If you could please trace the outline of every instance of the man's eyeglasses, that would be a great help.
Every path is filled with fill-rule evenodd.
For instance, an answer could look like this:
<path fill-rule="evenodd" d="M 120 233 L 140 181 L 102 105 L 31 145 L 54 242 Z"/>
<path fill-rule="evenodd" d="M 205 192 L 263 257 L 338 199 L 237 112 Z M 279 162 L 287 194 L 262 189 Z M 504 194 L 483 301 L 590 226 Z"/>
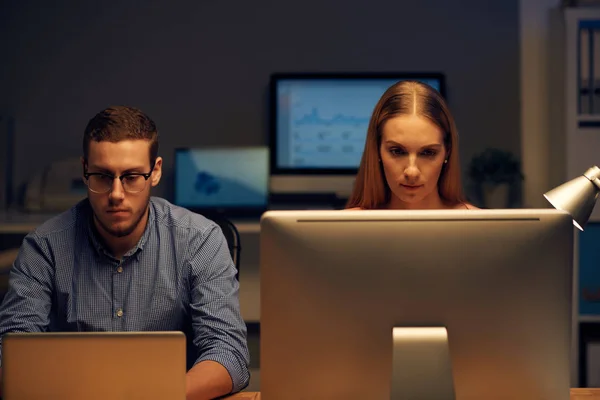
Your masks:
<path fill-rule="evenodd" d="M 132 193 L 137 193 L 142 191 L 145 189 L 148 179 L 151 175 L 155 164 L 153 163 L 149 173 L 127 173 L 119 176 L 103 173 L 87 173 L 87 166 L 85 167 L 83 176 L 90 191 L 101 194 L 110 192 L 112 190 L 114 179 L 119 179 L 125 192 Z"/>

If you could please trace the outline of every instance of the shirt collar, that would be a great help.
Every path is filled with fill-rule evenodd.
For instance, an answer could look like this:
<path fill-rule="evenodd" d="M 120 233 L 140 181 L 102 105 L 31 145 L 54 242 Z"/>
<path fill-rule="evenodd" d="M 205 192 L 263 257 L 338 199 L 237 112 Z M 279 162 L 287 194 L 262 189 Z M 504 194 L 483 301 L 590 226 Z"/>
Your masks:
<path fill-rule="evenodd" d="M 84 220 L 87 221 L 87 231 L 90 242 L 97 253 L 105 255 L 114 258 L 109 250 L 103 245 L 94 222 L 94 214 L 88 199 L 84 207 Z M 123 257 L 129 257 L 137 253 L 142 250 L 147 242 L 151 232 L 156 222 L 156 214 L 153 201 L 150 199 L 148 207 L 149 211 L 147 224 L 142 236 L 135 246 L 126 253 Z"/>

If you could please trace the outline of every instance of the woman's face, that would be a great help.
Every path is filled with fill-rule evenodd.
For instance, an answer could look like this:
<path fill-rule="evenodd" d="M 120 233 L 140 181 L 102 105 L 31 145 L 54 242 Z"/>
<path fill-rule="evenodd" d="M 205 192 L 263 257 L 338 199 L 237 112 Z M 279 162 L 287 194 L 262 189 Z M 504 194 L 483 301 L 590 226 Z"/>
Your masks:
<path fill-rule="evenodd" d="M 438 181 L 447 156 L 447 152 L 443 140 L 443 133 L 441 129 L 427 118 L 415 115 L 401 115 L 388 120 L 383 124 L 380 157 L 386 180 L 392 194 L 389 208 L 437 208 L 441 206 L 441 201 L 438 190 Z"/>

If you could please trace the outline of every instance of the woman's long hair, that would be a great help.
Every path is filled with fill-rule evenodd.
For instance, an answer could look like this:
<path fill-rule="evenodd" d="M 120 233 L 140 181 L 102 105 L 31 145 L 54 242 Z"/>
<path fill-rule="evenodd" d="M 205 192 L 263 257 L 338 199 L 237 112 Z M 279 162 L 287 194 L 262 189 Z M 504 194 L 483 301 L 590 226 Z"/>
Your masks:
<path fill-rule="evenodd" d="M 435 89 L 428 85 L 417 81 L 400 81 L 387 89 L 376 105 L 369 123 L 364 151 L 351 195 L 347 203 L 346 208 L 378 209 L 386 207 L 391 197 L 391 191 L 385 179 L 384 173 L 380 159 L 380 150 L 383 126 L 388 119 L 403 115 L 415 115 L 427 118 L 442 130 L 444 143 L 448 161 L 443 166 L 438 182 L 438 189 L 441 199 L 450 204 L 456 205 L 465 202 L 461 182 L 458 146 L 458 135 L 454 120 L 442 96 Z"/>

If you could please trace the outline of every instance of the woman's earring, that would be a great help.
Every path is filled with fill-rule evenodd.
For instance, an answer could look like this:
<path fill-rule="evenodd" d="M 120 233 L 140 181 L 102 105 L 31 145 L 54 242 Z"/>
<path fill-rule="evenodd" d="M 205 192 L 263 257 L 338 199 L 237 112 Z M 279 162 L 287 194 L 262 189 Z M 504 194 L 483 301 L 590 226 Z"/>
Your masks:
<path fill-rule="evenodd" d="M 447 163 L 448 161 L 448 159 L 446 159 L 445 158 L 444 163 Z"/>

